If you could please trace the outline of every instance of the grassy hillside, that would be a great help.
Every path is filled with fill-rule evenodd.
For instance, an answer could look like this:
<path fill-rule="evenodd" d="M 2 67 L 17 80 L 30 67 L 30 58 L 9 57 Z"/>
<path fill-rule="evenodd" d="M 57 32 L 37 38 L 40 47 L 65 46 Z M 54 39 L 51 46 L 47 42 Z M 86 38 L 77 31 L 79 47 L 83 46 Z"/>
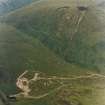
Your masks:
<path fill-rule="evenodd" d="M 9 25 L 4 24 L 0 24 L 0 58 L 1 56 L 0 63 L 0 80 L 3 84 L 5 82 L 10 83 L 14 81 L 14 84 L 18 75 L 26 70 L 33 71 L 40 71 L 51 75 L 55 75 L 55 74 L 60 76 L 61 75 L 76 75 L 85 74 L 85 73 L 90 71 L 90 70 L 82 68 L 79 66 L 77 66 L 67 63 L 60 58 L 51 51 L 40 42 L 39 40 L 21 32 L 13 27 Z M 5 90 L 8 88 L 4 89 Z"/>
<path fill-rule="evenodd" d="M 46 1 L 42 1 L 39 3 L 33 3 L 30 5 L 26 7 L 10 13 L 5 16 L 0 20 L 15 27 L 25 33 L 28 33 L 28 35 L 38 39 L 47 47 L 51 49 L 56 54 L 67 62 L 77 64 L 91 68 L 100 69 L 98 70 L 103 69 L 102 61 L 104 64 L 105 60 L 102 55 L 104 55 L 104 51 L 100 52 L 100 48 L 97 47 L 101 45 L 102 44 L 103 46 L 105 37 L 104 34 L 105 34 L 104 27 L 105 25 L 103 21 L 105 15 L 102 8 L 101 7 L 94 4 L 94 6 L 90 4 L 91 3 L 87 0 L 84 2 L 81 1 L 78 7 L 76 1 L 68 1 L 70 0 L 63 1 L 65 0 L 59 1 L 60 0 L 56 1 L 51 0 L 49 4 L 49 0 L 44 0 Z M 89 6 L 86 6 L 85 10 L 80 10 L 80 9 L 79 6 L 83 5 L 84 5 L 86 4 Z M 104 49 L 102 48 L 101 48 L 102 51 Z"/>
<path fill-rule="evenodd" d="M 31 94 L 36 95 L 47 92 L 50 92 L 50 96 L 48 96 L 38 100 L 30 100 L 26 99 L 26 100 L 22 99 L 18 100 L 14 105 L 74 105 L 99 105 L 105 103 L 104 98 L 105 85 L 104 84 L 105 78 L 104 80 L 105 65 L 104 67 L 105 61 L 105 33 L 104 29 L 105 25 L 104 18 L 105 16 L 104 9 L 94 0 L 91 2 L 88 0 L 83 1 L 83 0 L 80 1 L 79 4 L 74 0 L 42 0 L 39 2 L 35 2 L 31 4 L 26 6 L 10 12 L 0 17 L 0 89 L 1 89 L 8 94 L 17 93 L 18 91 L 15 85 L 16 79 L 21 73 L 27 70 L 33 74 L 33 71 L 39 71 L 46 74 L 48 76 L 67 77 L 82 76 L 86 76 L 90 74 L 93 75 L 93 73 L 102 73 L 99 77 L 86 78 L 68 81 L 63 81 L 66 85 L 59 90 L 60 91 L 52 92 L 55 88 L 63 84 L 59 84 L 59 81 L 53 81 L 55 84 L 51 87 L 44 86 L 46 81 L 39 81 L 34 83 L 29 86 L 33 88 L 33 90 Z"/>

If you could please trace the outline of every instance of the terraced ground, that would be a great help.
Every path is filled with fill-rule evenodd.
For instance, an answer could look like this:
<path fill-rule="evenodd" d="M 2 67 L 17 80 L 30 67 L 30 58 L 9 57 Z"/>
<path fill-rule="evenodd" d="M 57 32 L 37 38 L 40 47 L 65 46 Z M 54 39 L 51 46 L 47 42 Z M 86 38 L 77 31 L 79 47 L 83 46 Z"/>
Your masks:
<path fill-rule="evenodd" d="M 25 77 L 29 79 L 33 77 L 34 72 L 38 71 L 42 73 L 45 78 L 51 77 L 66 78 L 72 78 L 76 77 L 76 80 L 62 80 L 57 79 L 53 80 L 51 85 L 49 85 L 49 80 L 41 80 L 33 82 L 29 85 L 32 89 L 32 93 L 29 93 L 34 97 L 39 96 L 43 94 L 49 93 L 51 94 L 39 99 L 35 99 L 25 98 L 21 97 L 17 102 L 10 104 L 17 105 L 77 105 L 105 105 L 104 97 L 105 85 L 104 86 L 105 78 L 104 79 L 105 71 L 105 27 L 105 9 L 104 7 L 105 1 L 101 0 L 102 1 L 95 0 L 91 1 L 87 0 L 82 0 L 78 2 L 75 0 L 40 0 L 38 1 L 32 1 L 32 3 L 26 3 L 27 5 L 16 8 L 12 8 L 9 12 L 1 15 L 0 18 L 0 90 L 4 91 L 8 95 L 16 94 L 22 92 L 16 86 L 16 80 L 20 74 L 27 70 L 29 71 L 29 74 Z M 97 76 L 90 78 L 77 78 L 80 77 L 85 77 L 90 76 L 96 74 L 102 76 Z"/>

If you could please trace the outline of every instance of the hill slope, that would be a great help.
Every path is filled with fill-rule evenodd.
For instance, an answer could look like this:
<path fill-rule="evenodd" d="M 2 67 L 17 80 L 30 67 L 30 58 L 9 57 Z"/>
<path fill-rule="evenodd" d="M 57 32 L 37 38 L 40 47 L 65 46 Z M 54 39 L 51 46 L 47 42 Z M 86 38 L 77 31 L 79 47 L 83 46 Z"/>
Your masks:
<path fill-rule="evenodd" d="M 0 15 L 5 15 L 3 14 L 7 13 L 11 11 L 14 11 L 15 10 L 23 7 L 32 3 L 33 2 L 38 1 L 36 0 L 8 0 L 6 1 L 2 1 L 0 4 Z"/>
<path fill-rule="evenodd" d="M 96 0 L 93 0 L 93 4 L 88 0 L 83 1 L 79 4 L 77 4 L 76 0 L 43 0 L 37 4 L 32 2 L 32 4 L 8 13 L 0 17 L 0 77 L 0 88 L 8 94 L 17 93 L 18 91 L 15 85 L 16 79 L 21 73 L 27 70 L 33 74 L 33 71 L 39 71 L 46 74 L 48 76 L 52 76 L 53 78 L 60 77 L 64 78 L 68 77 L 70 78 L 75 76 L 77 79 L 75 80 L 60 82 L 59 80 L 55 81 L 37 81 L 29 86 L 33 87 L 32 94 L 38 96 L 38 95 L 47 91 L 51 94 L 46 97 L 42 98 L 38 100 L 34 100 L 22 99 L 19 100 L 14 104 L 19 105 L 78 105 L 99 105 L 105 103 L 104 99 L 105 95 L 104 93 L 105 89 L 105 84 L 104 86 L 105 80 L 104 75 L 105 65 L 104 67 L 105 61 L 105 33 L 104 29 L 105 25 L 104 19 L 105 15 L 104 9 L 97 5 Z M 99 74 L 99 77 L 86 78 L 84 77 L 89 75 L 89 74 L 93 75 L 94 72 L 97 73 L 101 72 L 102 75 Z M 55 92 L 52 87 L 58 87 L 61 86 L 60 90 Z M 51 88 L 48 83 L 55 83 Z M 78 80 L 78 76 L 83 78 L 79 78 Z"/>
<path fill-rule="evenodd" d="M 16 79 L 20 73 L 24 72 L 25 70 L 34 71 L 38 71 L 49 74 L 50 75 L 55 75 L 55 74 L 60 76 L 61 75 L 80 75 L 90 72 L 90 70 L 88 69 L 82 68 L 79 66 L 67 63 L 60 58 L 51 51 L 46 47 L 38 40 L 35 38 L 33 38 L 30 36 L 21 32 L 13 27 L 9 25 L 4 24 L 0 24 L 0 59 L 0 82 L 3 83 L 3 86 L 1 87 L 6 86 L 3 90 L 7 91 L 8 92 L 14 91 L 15 90 L 11 90 L 13 88 L 10 86 L 15 85 Z M 6 84 L 3 82 L 10 83 L 7 85 L 11 87 L 12 88 L 8 88 Z M 12 91 L 8 91 L 8 89 L 9 89 Z"/>
<path fill-rule="evenodd" d="M 104 40 L 105 36 L 104 35 L 105 33 L 104 28 L 105 24 L 104 24 L 103 20 L 105 16 L 103 9 L 99 6 L 99 7 L 96 5 L 92 6 L 88 0 L 86 0 L 88 6 L 83 10 L 80 8 L 85 2 L 81 4 L 77 5 L 76 1 L 68 1 L 70 0 L 63 1 L 65 0 L 59 1 L 60 0 L 56 1 L 51 0 L 49 4 L 49 0 L 46 0 L 39 3 L 34 3 L 26 7 L 16 11 L 8 14 L 1 19 L 1 21 L 14 26 L 15 27 L 25 33 L 40 40 L 43 44 L 49 48 L 60 57 L 66 61 L 67 62 L 77 64 L 91 68 L 95 68 L 100 70 L 103 69 L 103 65 L 105 61 L 105 58 L 101 55 L 104 55 L 104 47 L 98 47 L 105 44 Z M 99 51 L 103 50 L 103 52 Z"/>

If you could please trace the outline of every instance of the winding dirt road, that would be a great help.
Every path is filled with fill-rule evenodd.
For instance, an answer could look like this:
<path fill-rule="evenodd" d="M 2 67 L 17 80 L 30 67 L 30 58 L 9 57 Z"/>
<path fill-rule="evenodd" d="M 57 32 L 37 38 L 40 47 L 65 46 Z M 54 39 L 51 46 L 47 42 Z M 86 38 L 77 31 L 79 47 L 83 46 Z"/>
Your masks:
<path fill-rule="evenodd" d="M 11 95 L 18 98 L 22 98 L 35 99 L 40 99 L 45 97 L 57 91 L 63 87 L 71 85 L 69 84 L 63 84 L 61 85 L 57 88 L 47 93 L 41 95 L 35 96 L 31 96 L 30 97 L 29 92 L 32 91 L 29 87 L 29 84 L 30 82 L 36 82 L 40 80 L 71 80 L 86 79 L 92 79 L 101 78 L 105 78 L 105 76 L 100 74 L 93 74 L 81 76 L 71 77 L 55 77 L 57 76 L 49 77 L 40 77 L 38 73 L 35 73 L 34 77 L 33 78 L 29 80 L 26 78 L 26 83 L 28 83 L 28 84 L 25 84 L 24 86 L 23 80 L 25 79 L 24 76 L 24 75 L 28 73 L 28 71 L 26 71 L 22 74 L 21 74 L 17 80 L 18 82 L 17 86 L 20 90 L 21 89 L 22 92 L 18 94 L 14 95 Z"/>

